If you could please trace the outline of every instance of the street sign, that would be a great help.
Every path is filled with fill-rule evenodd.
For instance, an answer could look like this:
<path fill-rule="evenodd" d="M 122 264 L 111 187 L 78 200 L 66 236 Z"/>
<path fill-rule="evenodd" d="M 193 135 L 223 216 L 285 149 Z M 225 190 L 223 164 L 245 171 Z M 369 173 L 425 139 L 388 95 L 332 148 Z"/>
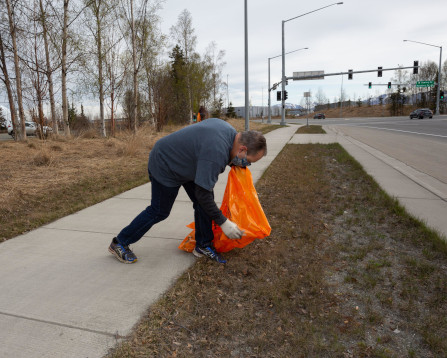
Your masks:
<path fill-rule="evenodd" d="M 314 76 L 314 78 L 307 78 L 302 79 L 303 80 L 313 80 L 324 79 L 324 71 L 306 71 L 302 72 L 293 72 L 293 77 L 302 77 Z M 294 78 L 294 80 L 301 80 L 301 79 L 296 79 Z"/>
<path fill-rule="evenodd" d="M 417 81 L 416 83 L 416 87 L 433 87 L 434 85 L 434 81 Z"/>

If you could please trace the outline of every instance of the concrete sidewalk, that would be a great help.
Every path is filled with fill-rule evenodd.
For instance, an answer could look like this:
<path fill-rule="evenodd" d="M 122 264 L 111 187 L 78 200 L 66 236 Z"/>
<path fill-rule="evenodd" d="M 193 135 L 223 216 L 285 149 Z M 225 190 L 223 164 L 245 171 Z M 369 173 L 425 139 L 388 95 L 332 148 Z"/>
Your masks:
<path fill-rule="evenodd" d="M 193 255 L 179 250 L 177 246 L 191 230 L 185 226 L 194 220 L 192 204 L 182 188 L 169 218 L 151 229 L 146 236 L 132 247 L 139 260 L 135 265 L 120 264 L 107 250 L 112 238 L 150 203 L 150 183 L 148 183 L 8 241 L 0 244 L 0 357 L 28 358 L 57 357 L 102 357 L 122 336 L 126 336 L 151 304 L 165 292 L 179 275 L 196 261 Z M 297 125 L 277 129 L 267 135 L 268 155 L 250 167 L 255 183 L 297 130 Z M 216 200 L 221 200 L 226 184 L 227 172 L 221 175 L 215 189 Z"/>

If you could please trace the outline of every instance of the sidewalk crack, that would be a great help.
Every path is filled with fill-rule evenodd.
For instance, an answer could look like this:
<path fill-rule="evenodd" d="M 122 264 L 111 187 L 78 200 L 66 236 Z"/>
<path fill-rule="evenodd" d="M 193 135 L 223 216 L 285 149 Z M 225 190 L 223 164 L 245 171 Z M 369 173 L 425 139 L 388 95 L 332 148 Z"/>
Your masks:
<path fill-rule="evenodd" d="M 40 319 L 14 314 L 3 312 L 0 311 L 0 315 L 2 315 L 17 318 L 35 322 L 43 323 L 55 326 L 83 331 L 86 332 L 98 334 L 118 339 L 126 338 L 125 337 L 117 333 L 113 334 L 113 333 L 106 332 L 92 329 L 84 328 L 72 325 L 60 323 L 52 321 Z"/>

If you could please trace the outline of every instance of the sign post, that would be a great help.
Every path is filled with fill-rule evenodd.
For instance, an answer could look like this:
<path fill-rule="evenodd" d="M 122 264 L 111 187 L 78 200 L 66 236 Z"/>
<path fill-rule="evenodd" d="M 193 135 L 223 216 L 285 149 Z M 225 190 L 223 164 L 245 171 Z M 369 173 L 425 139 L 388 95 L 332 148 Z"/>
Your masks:
<path fill-rule="evenodd" d="M 307 128 L 309 126 L 308 123 L 310 108 L 310 100 L 311 94 L 309 90 L 308 92 L 304 92 L 303 95 L 306 100 L 305 99 L 306 107 L 306 124 Z"/>

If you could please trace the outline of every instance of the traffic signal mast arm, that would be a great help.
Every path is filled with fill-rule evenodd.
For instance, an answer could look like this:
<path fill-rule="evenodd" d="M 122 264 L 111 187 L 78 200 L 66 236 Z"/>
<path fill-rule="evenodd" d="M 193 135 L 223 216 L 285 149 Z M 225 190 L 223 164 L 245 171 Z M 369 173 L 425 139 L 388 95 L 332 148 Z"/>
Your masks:
<path fill-rule="evenodd" d="M 324 74 L 306 76 L 292 77 L 285 77 L 286 80 L 302 80 L 318 78 L 323 78 L 326 76 L 350 75 L 359 73 L 363 73 L 378 72 L 378 69 L 373 70 L 354 71 L 350 70 L 347 72 L 343 72 Z M 380 69 L 380 71 L 387 71 L 405 69 L 414 69 L 420 67 L 418 66 L 410 66 L 406 67 L 386 68 Z"/>

